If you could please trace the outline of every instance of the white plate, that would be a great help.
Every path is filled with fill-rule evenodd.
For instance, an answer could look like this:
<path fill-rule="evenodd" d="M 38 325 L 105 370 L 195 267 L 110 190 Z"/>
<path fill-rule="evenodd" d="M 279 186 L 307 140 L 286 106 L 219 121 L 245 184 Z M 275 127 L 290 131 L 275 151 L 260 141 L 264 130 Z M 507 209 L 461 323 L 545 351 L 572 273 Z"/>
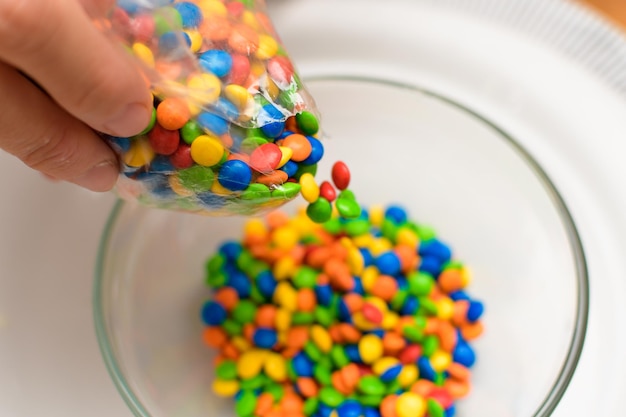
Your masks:
<path fill-rule="evenodd" d="M 293 0 L 272 4 L 278 28 L 304 75 L 343 71 L 368 75 L 384 73 L 446 95 L 481 113 L 517 138 L 543 166 L 567 202 L 583 239 L 592 281 L 590 321 L 587 340 L 579 368 L 555 416 L 620 415 L 619 394 L 626 391 L 625 337 L 619 323 L 626 319 L 623 300 L 626 293 L 623 275 L 626 265 L 621 255 L 626 252 L 626 193 L 626 165 L 622 163 L 626 150 L 626 103 L 623 72 L 626 42 L 612 30 L 570 4 L 545 0 L 517 0 L 435 1 Z M 64 416 L 131 416 L 104 370 L 93 332 L 90 295 L 96 244 L 113 199 L 111 195 L 96 195 L 65 184 L 51 184 L 3 153 L 0 160 L 0 314 L 0 415 L 10 417 Z M 353 50 L 342 49 L 332 36 L 350 37 L 353 32 L 345 29 L 344 20 L 367 29 L 371 36 L 352 39 Z M 328 39 L 312 39 L 306 35 L 314 25 L 324 25 Z M 376 52 L 377 62 L 364 64 L 356 58 L 368 49 Z M 322 47 L 325 55 L 332 51 L 336 59 L 322 63 L 315 60 Z M 399 60 L 393 48 L 405 49 Z M 331 7 L 333 16 L 320 14 Z"/>

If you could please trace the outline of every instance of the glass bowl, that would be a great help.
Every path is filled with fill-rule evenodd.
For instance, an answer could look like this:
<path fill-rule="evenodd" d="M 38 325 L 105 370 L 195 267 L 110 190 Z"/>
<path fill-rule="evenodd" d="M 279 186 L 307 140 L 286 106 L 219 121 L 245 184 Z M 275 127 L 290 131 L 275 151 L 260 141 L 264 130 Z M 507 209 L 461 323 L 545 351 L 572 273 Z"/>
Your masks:
<path fill-rule="evenodd" d="M 478 114 L 446 98 L 417 88 L 377 79 L 337 76 L 318 76 L 306 81 L 323 115 L 326 155 L 317 176 L 328 180 L 331 162 L 344 159 L 354 173 L 351 188 L 365 205 L 400 203 L 415 221 L 432 225 L 438 234 L 473 271 L 475 278 L 468 291 L 486 304 L 485 333 L 475 344 L 478 360 L 473 372 L 473 389 L 469 397 L 459 402 L 457 417 L 546 416 L 556 407 L 575 369 L 583 345 L 588 309 L 588 284 L 584 255 L 576 228 L 561 197 L 542 169 L 512 137 Z M 136 417 L 234 417 L 233 402 L 215 397 L 210 388 L 213 376 L 212 351 L 203 345 L 200 309 L 210 292 L 204 283 L 204 262 L 222 240 L 239 237 L 244 218 L 214 218 L 149 209 L 121 202 L 114 207 L 102 238 L 97 265 L 94 295 L 95 325 L 104 360 L 117 387 Z M 299 199 L 284 208 L 291 211 L 304 202 Z"/>

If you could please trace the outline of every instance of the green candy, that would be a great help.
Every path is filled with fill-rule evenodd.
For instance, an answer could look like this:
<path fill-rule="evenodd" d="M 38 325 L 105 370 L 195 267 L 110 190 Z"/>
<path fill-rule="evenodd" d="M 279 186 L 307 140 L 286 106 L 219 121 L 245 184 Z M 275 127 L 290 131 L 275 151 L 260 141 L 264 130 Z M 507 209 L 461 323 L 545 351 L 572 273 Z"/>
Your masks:
<path fill-rule="evenodd" d="M 275 189 L 271 191 L 271 196 L 274 198 L 287 199 L 291 199 L 300 193 L 301 185 L 297 183 L 286 182 Z"/>
<path fill-rule="evenodd" d="M 414 343 L 418 343 L 422 341 L 424 337 L 423 331 L 420 329 L 416 327 L 410 326 L 404 326 L 403 329 L 403 334 L 405 338 Z"/>
<path fill-rule="evenodd" d="M 268 264 L 262 261 L 256 259 L 249 262 L 246 266 L 243 272 L 245 272 L 247 276 L 253 280 L 260 274 L 269 270 Z"/>
<path fill-rule="evenodd" d="M 244 249 L 240 254 L 236 260 L 236 265 L 240 270 L 245 272 L 256 259 L 254 257 L 249 251 Z"/>
<path fill-rule="evenodd" d="M 426 297 L 419 297 L 421 315 L 428 315 L 433 316 L 437 314 L 438 310 L 438 308 L 435 302 L 430 299 Z"/>
<path fill-rule="evenodd" d="M 328 356 L 324 355 L 319 359 L 317 363 L 321 366 L 322 366 L 328 369 L 332 369 L 333 365 L 332 359 Z"/>
<path fill-rule="evenodd" d="M 271 194 L 270 188 L 263 184 L 257 183 L 253 183 L 248 186 L 242 193 L 240 197 L 241 199 L 249 201 L 265 200 L 270 198 Z"/>
<path fill-rule="evenodd" d="M 167 32 L 171 32 L 177 30 L 182 29 L 183 22 L 182 17 L 179 12 L 175 9 L 171 7 L 164 7 L 157 10 L 153 15 L 155 26 L 156 35 L 160 36 Z"/>
<path fill-rule="evenodd" d="M 341 221 L 337 218 L 333 219 L 331 219 L 323 224 L 323 228 L 328 232 L 333 235 L 336 235 L 340 233 L 343 229 L 343 227 Z"/>
<path fill-rule="evenodd" d="M 295 174 L 294 173 L 294 178 L 299 181 L 301 175 L 305 173 L 310 173 L 314 176 L 316 175 L 318 164 L 306 165 L 299 164 L 298 168 Z"/>
<path fill-rule="evenodd" d="M 357 398 L 361 405 L 367 407 L 379 407 L 383 399 L 383 396 L 371 395 L 359 395 Z"/>
<path fill-rule="evenodd" d="M 305 344 L 304 348 L 304 352 L 312 361 L 317 362 L 319 361 L 322 356 L 322 352 L 319 349 L 313 342 L 309 341 Z"/>
<path fill-rule="evenodd" d="M 310 312 L 295 312 L 292 316 L 292 324 L 295 325 L 309 325 L 314 323 L 315 322 L 315 318 L 314 313 Z"/>
<path fill-rule="evenodd" d="M 371 225 L 368 220 L 362 219 L 356 219 L 349 221 L 344 225 L 344 229 L 347 235 L 352 237 L 356 236 L 360 236 L 369 233 Z"/>
<path fill-rule="evenodd" d="M 325 367 L 318 363 L 314 366 L 314 370 L 313 374 L 315 379 L 322 385 L 332 385 L 332 376 L 329 367 Z"/>
<path fill-rule="evenodd" d="M 214 171 L 210 168 L 198 165 L 195 165 L 191 167 L 181 170 L 177 173 L 180 184 L 184 187 L 194 192 L 199 193 L 209 191 L 213 184 L 215 176 Z"/>
<path fill-rule="evenodd" d="M 310 267 L 305 266 L 301 266 L 297 271 L 293 279 L 293 283 L 296 288 L 314 288 L 316 284 L 319 273 L 314 269 Z"/>
<path fill-rule="evenodd" d="M 409 286 L 409 291 L 413 296 L 421 297 L 428 296 L 430 293 L 434 284 L 434 278 L 429 274 L 425 272 L 414 271 L 409 274 L 407 278 Z"/>
<path fill-rule="evenodd" d="M 362 393 L 367 395 L 380 396 L 384 395 L 387 389 L 386 385 L 377 377 L 369 375 L 361 378 L 357 385 L 358 390 Z"/>
<path fill-rule="evenodd" d="M 194 120 L 189 120 L 180 130 L 180 134 L 184 142 L 191 145 L 194 140 L 198 137 L 205 134 L 204 132 L 198 123 Z"/>
<path fill-rule="evenodd" d="M 157 109 L 153 108 L 151 113 L 151 117 L 149 123 L 144 130 L 137 135 L 137 136 L 141 136 L 146 134 L 151 131 L 154 126 L 156 122 L 156 110 Z"/>
<path fill-rule="evenodd" d="M 381 231 L 384 237 L 385 237 L 391 241 L 394 242 L 396 241 L 396 237 L 399 229 L 397 225 L 391 221 L 387 219 L 385 219 L 382 224 Z"/>
<path fill-rule="evenodd" d="M 249 296 L 252 301 L 258 305 L 265 304 L 266 300 L 265 296 L 261 293 L 257 285 L 252 285 Z"/>
<path fill-rule="evenodd" d="M 243 140 L 240 146 L 240 150 L 241 152 L 250 154 L 257 148 L 262 145 L 268 143 L 268 140 L 262 137 L 257 136 L 248 137 Z"/>
<path fill-rule="evenodd" d="M 206 283 L 210 288 L 217 289 L 223 287 L 227 282 L 227 277 L 225 273 L 221 271 L 217 271 L 219 272 L 212 273 L 207 276 Z"/>
<path fill-rule="evenodd" d="M 423 242 L 434 239 L 436 237 L 436 233 L 434 229 L 434 228 L 431 227 L 426 225 L 416 225 L 416 231 L 421 241 Z"/>
<path fill-rule="evenodd" d="M 227 319 L 222 325 L 222 327 L 226 332 L 229 336 L 237 336 L 242 334 L 243 330 L 243 326 L 239 323 L 231 319 Z"/>
<path fill-rule="evenodd" d="M 339 406 L 344 400 L 344 396 L 335 389 L 327 386 L 322 388 L 319 392 L 319 400 L 324 404 L 330 407 L 335 408 Z"/>
<path fill-rule="evenodd" d="M 236 413 L 240 417 L 247 417 L 252 415 L 256 407 L 257 401 L 257 397 L 253 391 L 249 390 L 244 390 L 239 398 L 236 403 L 235 408 Z"/>
<path fill-rule="evenodd" d="M 396 293 L 391 300 L 390 304 L 392 309 L 397 312 L 401 311 L 402 307 L 406 300 L 408 296 L 409 295 L 407 291 L 403 289 L 399 289 Z"/>
<path fill-rule="evenodd" d="M 295 371 L 292 360 L 289 360 L 287 364 L 287 374 L 290 380 L 294 382 L 296 381 L 299 376 Z"/>
<path fill-rule="evenodd" d="M 428 399 L 427 401 L 427 405 L 428 415 L 431 417 L 445 417 L 445 411 L 443 407 L 436 400 L 432 399 Z"/>
<path fill-rule="evenodd" d="M 272 395 L 275 401 L 276 402 L 280 402 L 282 399 L 284 395 L 284 387 L 279 384 L 275 383 L 271 383 L 266 386 L 265 391 L 266 392 Z"/>
<path fill-rule="evenodd" d="M 319 399 L 315 397 L 310 397 L 304 402 L 303 409 L 303 413 L 307 416 L 311 416 L 316 413 L 317 410 L 319 405 Z"/>
<path fill-rule="evenodd" d="M 257 127 L 258 128 L 254 128 L 246 129 L 245 132 L 246 138 L 252 137 L 256 137 L 264 139 L 270 139 L 263 133 L 262 129 Z"/>
<path fill-rule="evenodd" d="M 322 197 L 319 197 L 316 201 L 308 205 L 306 211 L 307 216 L 315 223 L 323 223 L 327 221 L 331 218 L 332 212 L 332 207 L 329 201 Z"/>
<path fill-rule="evenodd" d="M 339 197 L 335 202 L 335 206 L 341 216 L 347 219 L 354 219 L 359 217 L 361 213 L 361 208 L 359 204 L 354 200 L 344 197 Z"/>
<path fill-rule="evenodd" d="M 212 274 L 216 273 L 221 272 L 223 268 L 226 263 L 226 258 L 219 252 L 214 255 L 206 262 L 205 267 L 207 274 Z"/>
<path fill-rule="evenodd" d="M 438 349 L 439 345 L 439 340 L 437 336 L 431 335 L 425 337 L 423 342 L 422 345 L 422 355 L 426 357 L 430 358 L 434 352 Z"/>
<path fill-rule="evenodd" d="M 240 381 L 240 388 L 244 390 L 255 390 L 264 386 L 267 382 L 267 378 L 264 374 L 260 374 L 251 378 Z"/>
<path fill-rule="evenodd" d="M 315 307 L 314 313 L 315 321 L 321 325 L 325 327 L 329 327 L 333 323 L 334 317 L 326 307 L 320 306 L 319 305 Z"/>
<path fill-rule="evenodd" d="M 394 394 L 399 391 L 402 390 L 402 386 L 400 384 L 397 380 L 392 380 L 394 381 L 390 382 L 386 388 L 387 394 L 388 395 Z"/>
<path fill-rule="evenodd" d="M 341 345 L 336 344 L 332 346 L 330 353 L 330 357 L 337 368 L 341 368 L 349 364 L 350 360 L 345 352 L 345 351 Z"/>
<path fill-rule="evenodd" d="M 348 189 L 345 189 L 340 192 L 337 198 L 340 199 L 347 199 L 351 200 L 356 201 L 356 197 L 352 191 Z"/>
<path fill-rule="evenodd" d="M 252 301 L 243 299 L 238 302 L 233 309 L 231 313 L 232 318 L 237 322 L 241 324 L 245 324 L 253 322 L 255 318 L 257 310 L 256 305 Z"/>
<path fill-rule="evenodd" d="M 436 374 L 435 372 L 434 381 L 435 385 L 439 386 L 443 386 L 446 380 L 446 378 L 443 372 L 437 372 Z"/>
<path fill-rule="evenodd" d="M 217 366 L 216 370 L 216 374 L 219 379 L 226 380 L 233 380 L 237 378 L 237 365 L 235 361 L 229 360 L 225 360 Z"/>
<path fill-rule="evenodd" d="M 306 111 L 304 111 L 296 115 L 296 122 L 299 128 L 303 134 L 308 135 L 313 135 L 318 132 L 319 128 L 319 124 L 317 119 L 313 113 Z"/>

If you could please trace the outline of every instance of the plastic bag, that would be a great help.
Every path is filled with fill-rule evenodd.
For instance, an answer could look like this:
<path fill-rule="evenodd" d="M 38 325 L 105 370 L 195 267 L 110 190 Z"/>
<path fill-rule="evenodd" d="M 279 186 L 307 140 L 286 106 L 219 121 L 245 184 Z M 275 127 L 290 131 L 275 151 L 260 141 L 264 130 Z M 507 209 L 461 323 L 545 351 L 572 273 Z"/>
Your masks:
<path fill-rule="evenodd" d="M 152 121 L 141 134 L 131 138 L 105 137 L 120 156 L 122 168 L 116 189 L 119 196 L 153 207 L 196 212 L 213 215 L 254 214 L 282 205 L 299 194 L 298 177 L 305 172 L 314 173 L 325 149 L 317 138 L 318 118 L 314 103 L 302 84 L 265 11 L 265 1 L 205 0 L 119 0 L 109 15 L 108 26 L 113 37 L 135 55 L 154 95 L 154 108 Z"/>

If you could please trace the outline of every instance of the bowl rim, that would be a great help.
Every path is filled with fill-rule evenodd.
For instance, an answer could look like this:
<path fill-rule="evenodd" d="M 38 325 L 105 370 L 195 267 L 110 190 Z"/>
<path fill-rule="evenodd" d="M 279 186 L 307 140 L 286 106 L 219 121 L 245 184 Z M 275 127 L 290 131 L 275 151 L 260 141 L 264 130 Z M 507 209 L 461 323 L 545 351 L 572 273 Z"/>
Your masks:
<path fill-rule="evenodd" d="M 307 76 L 306 82 L 327 81 L 366 82 L 386 85 L 392 87 L 411 90 L 438 100 L 463 112 L 482 123 L 494 131 L 512 148 L 534 173 L 542 185 L 558 214 L 567 235 L 575 266 L 577 287 L 576 316 L 574 322 L 574 328 L 566 355 L 559 372 L 548 393 L 534 413 L 532 417 L 547 417 L 555 410 L 571 381 L 582 353 L 588 324 L 589 306 L 589 280 L 587 262 L 581 238 L 573 218 L 561 194 L 546 172 L 526 148 L 502 128 L 478 112 L 446 96 L 416 85 L 378 77 L 343 75 Z M 127 203 L 118 198 L 104 226 L 104 231 L 100 239 L 95 267 L 95 276 L 92 295 L 94 323 L 98 344 L 108 372 L 118 391 L 133 414 L 137 417 L 152 417 L 137 397 L 128 383 L 115 358 L 111 345 L 103 309 L 102 294 L 103 272 L 108 253 L 109 243 L 118 217 Z"/>

